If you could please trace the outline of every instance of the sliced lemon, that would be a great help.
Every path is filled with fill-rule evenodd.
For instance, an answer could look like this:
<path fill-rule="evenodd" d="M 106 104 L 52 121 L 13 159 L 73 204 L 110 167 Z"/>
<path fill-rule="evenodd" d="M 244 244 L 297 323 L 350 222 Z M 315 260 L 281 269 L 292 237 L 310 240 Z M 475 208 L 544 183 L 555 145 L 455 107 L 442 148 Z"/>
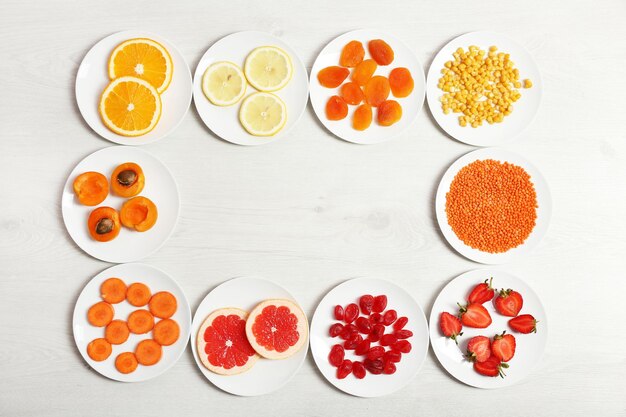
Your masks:
<path fill-rule="evenodd" d="M 164 46 L 154 40 L 146 38 L 135 38 L 124 41 L 115 48 L 111 54 L 108 64 L 109 77 L 111 80 L 123 76 L 131 76 L 143 79 L 152 84 L 157 90 L 159 94 L 163 93 L 169 86 L 173 73 L 173 64 L 170 54 Z"/>
<path fill-rule="evenodd" d="M 244 67 L 244 73 L 249 83 L 255 88 L 261 91 L 269 92 L 278 90 L 284 87 L 291 79 L 293 70 L 291 59 L 287 52 L 275 46 L 263 46 L 255 49 L 247 56 Z"/>
<path fill-rule="evenodd" d="M 139 136 L 147 133 L 154 129 L 160 119 L 162 106 L 160 96 L 154 86 L 145 80 L 134 77 L 127 76 L 113 79 L 102 93 L 99 105 L 99 113 L 105 125 L 113 132 L 125 136 Z"/>
<path fill-rule="evenodd" d="M 208 67 L 203 76 L 202 81 L 202 88 L 205 95 L 208 99 L 212 103 L 218 106 L 229 106 L 238 102 L 245 94 L 247 83 L 244 75 L 242 71 L 235 63 L 224 61 L 214 63 Z"/>
<path fill-rule="evenodd" d="M 239 113 L 239 118 L 242 125 L 248 133 L 257 136 L 272 136 L 279 132 L 284 126 L 287 120 L 287 109 L 285 104 L 280 98 L 273 94 L 262 92 L 258 92 L 252 94 L 245 98 L 241 105 Z"/>

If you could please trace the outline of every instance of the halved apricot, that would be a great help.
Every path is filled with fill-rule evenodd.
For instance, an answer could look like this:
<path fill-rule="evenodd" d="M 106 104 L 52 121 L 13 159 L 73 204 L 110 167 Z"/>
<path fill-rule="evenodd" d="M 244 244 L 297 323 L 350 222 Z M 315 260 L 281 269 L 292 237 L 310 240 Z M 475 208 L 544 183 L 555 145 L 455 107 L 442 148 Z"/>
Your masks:
<path fill-rule="evenodd" d="M 140 232 L 144 232 L 153 227 L 156 222 L 158 217 L 158 213 L 156 205 L 149 199 L 145 197 L 139 196 L 127 200 L 123 205 L 120 212 L 121 223 L 125 226 Z"/>
<path fill-rule="evenodd" d="M 373 76 L 367 83 L 364 91 L 367 102 L 373 107 L 377 107 L 384 101 L 388 98 L 390 91 L 390 87 L 389 82 L 387 78 L 383 76 Z"/>
<path fill-rule="evenodd" d="M 359 85 L 364 87 L 375 72 L 377 68 L 376 62 L 372 59 L 368 59 L 363 61 L 357 65 L 352 73 L 351 79 Z"/>
<path fill-rule="evenodd" d="M 145 183 L 145 179 L 142 168 L 138 164 L 131 162 L 127 162 L 116 167 L 111 177 L 111 187 L 114 193 L 122 197 L 126 197 L 126 198 L 135 196 L 143 190 Z"/>
<path fill-rule="evenodd" d="M 414 81 L 409 70 L 403 67 L 399 67 L 392 70 L 389 75 L 389 82 L 392 93 L 396 97 L 401 98 L 406 97 L 412 93 L 414 86 Z"/>
<path fill-rule="evenodd" d="M 359 85 L 355 82 L 350 82 L 343 84 L 340 90 L 341 96 L 347 104 L 356 105 L 360 104 L 364 99 L 364 94 Z"/>
<path fill-rule="evenodd" d="M 368 45 L 368 49 L 370 54 L 375 61 L 380 65 L 388 65 L 392 63 L 394 59 L 394 51 L 386 42 L 381 39 L 377 39 L 369 41 Z"/>
<path fill-rule="evenodd" d="M 91 212 L 88 219 L 88 231 L 93 239 L 100 242 L 106 242 L 114 239 L 119 234 L 120 228 L 120 219 L 117 211 L 110 207 L 98 207 Z"/>
<path fill-rule="evenodd" d="M 107 179 L 104 175 L 98 172 L 91 171 L 80 174 L 73 183 L 73 189 L 76 196 L 81 204 L 89 206 L 94 206 L 103 202 L 108 195 L 108 189 L 109 187 Z"/>
<path fill-rule="evenodd" d="M 346 44 L 342 50 L 340 57 L 340 65 L 344 67 L 355 67 L 363 60 L 365 53 L 364 47 L 360 41 L 353 40 Z"/>
<path fill-rule="evenodd" d="M 383 126 L 390 126 L 397 122 L 401 119 L 402 113 L 402 108 L 399 103 L 393 100 L 387 100 L 380 104 L 378 108 L 377 119 L 379 124 Z"/>
<path fill-rule="evenodd" d="M 340 120 L 346 117 L 348 112 L 348 108 L 347 104 L 344 99 L 336 95 L 329 98 L 325 109 L 327 118 L 330 120 Z"/>
<path fill-rule="evenodd" d="M 366 103 L 364 103 L 357 108 L 354 113 L 353 118 L 353 128 L 357 130 L 362 131 L 366 129 L 371 125 L 372 119 L 372 109 L 370 105 Z"/>
<path fill-rule="evenodd" d="M 347 68 L 336 66 L 329 66 L 319 71 L 318 76 L 318 80 L 323 87 L 330 88 L 335 88 L 339 86 L 348 76 L 350 72 Z"/>

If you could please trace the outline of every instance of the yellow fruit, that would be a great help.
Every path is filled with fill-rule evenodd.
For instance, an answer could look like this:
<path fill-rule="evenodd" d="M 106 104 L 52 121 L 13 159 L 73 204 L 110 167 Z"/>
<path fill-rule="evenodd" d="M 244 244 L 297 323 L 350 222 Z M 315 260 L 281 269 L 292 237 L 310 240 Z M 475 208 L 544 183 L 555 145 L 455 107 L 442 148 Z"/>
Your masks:
<path fill-rule="evenodd" d="M 266 92 L 275 91 L 284 87 L 291 80 L 293 69 L 291 59 L 286 51 L 274 46 L 263 46 L 255 49 L 251 52 L 246 59 L 244 66 L 244 73 L 249 83 L 258 90 Z"/>
<path fill-rule="evenodd" d="M 145 80 L 154 86 L 160 95 L 169 87 L 173 73 L 173 65 L 171 57 L 167 50 L 160 44 L 153 40 L 145 38 L 136 38 L 127 40 L 118 45 L 113 51 L 109 59 L 108 66 L 109 76 L 111 80 L 124 76 L 132 76 Z"/>
<path fill-rule="evenodd" d="M 135 77 L 126 76 L 115 79 L 105 88 L 100 99 L 99 112 L 103 122 L 111 131 L 124 136 L 139 136 L 147 133 L 154 129 L 161 115 L 161 100 L 156 88 L 146 81 Z"/>
<path fill-rule="evenodd" d="M 245 94 L 247 83 L 244 75 L 242 71 L 238 66 L 230 62 L 223 61 L 214 63 L 208 67 L 203 76 L 202 81 L 202 88 L 205 95 L 213 104 L 220 106 L 228 106 L 237 103 Z"/>
<path fill-rule="evenodd" d="M 242 125 L 250 134 L 257 136 L 271 136 L 279 132 L 284 126 L 287 120 L 287 109 L 285 104 L 280 98 L 275 95 L 270 93 L 259 92 L 252 94 L 245 98 L 240 107 L 239 118 Z"/>

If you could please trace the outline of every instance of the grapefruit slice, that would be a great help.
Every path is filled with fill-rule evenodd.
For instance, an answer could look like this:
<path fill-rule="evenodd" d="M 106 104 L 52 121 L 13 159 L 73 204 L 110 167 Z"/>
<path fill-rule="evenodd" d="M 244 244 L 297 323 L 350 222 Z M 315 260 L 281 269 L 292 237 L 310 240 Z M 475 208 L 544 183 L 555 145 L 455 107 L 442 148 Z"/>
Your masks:
<path fill-rule="evenodd" d="M 290 300 L 280 299 L 271 299 L 262 302 L 253 309 L 246 323 L 246 335 L 251 345 L 258 354 L 267 359 L 283 359 L 291 356 L 300 350 L 307 340 L 308 336 L 308 323 L 305 315 L 299 306 Z"/>
<path fill-rule="evenodd" d="M 255 364 L 259 357 L 248 341 L 245 330 L 245 325 L 248 313 L 240 309 L 234 308 L 222 308 L 211 313 L 202 324 L 197 334 L 197 352 L 204 366 L 212 372 L 223 375 L 233 375 L 247 371 Z"/>

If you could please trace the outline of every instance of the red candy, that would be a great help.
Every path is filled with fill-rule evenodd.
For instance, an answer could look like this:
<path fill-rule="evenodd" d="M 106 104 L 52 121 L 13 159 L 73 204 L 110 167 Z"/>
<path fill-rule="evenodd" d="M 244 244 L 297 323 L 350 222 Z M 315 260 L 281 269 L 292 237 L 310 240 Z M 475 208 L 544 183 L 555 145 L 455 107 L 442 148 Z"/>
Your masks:
<path fill-rule="evenodd" d="M 383 315 L 382 315 L 379 313 L 372 313 L 370 316 L 370 322 L 373 324 L 371 325 L 383 323 Z"/>
<path fill-rule="evenodd" d="M 397 318 L 397 313 L 396 311 L 392 309 L 385 312 L 383 316 L 383 325 L 388 326 L 395 322 Z"/>
<path fill-rule="evenodd" d="M 333 366 L 338 367 L 342 364 L 345 356 L 345 351 L 342 345 L 336 344 L 331 349 L 329 356 L 329 361 Z"/>
<path fill-rule="evenodd" d="M 386 334 L 382 336 L 380 340 L 380 344 L 383 346 L 391 346 L 397 343 L 399 341 L 398 340 L 396 336 L 392 334 Z"/>
<path fill-rule="evenodd" d="M 402 353 L 408 353 L 411 351 L 412 347 L 409 341 L 405 340 L 399 340 L 394 344 L 392 345 L 392 349 L 398 351 Z"/>
<path fill-rule="evenodd" d="M 337 373 L 337 378 L 339 379 L 343 379 L 347 377 L 351 372 L 352 374 L 353 366 L 352 361 L 345 359 L 342 363 L 338 368 Z"/>
<path fill-rule="evenodd" d="M 413 336 L 413 332 L 409 330 L 399 330 L 394 333 L 398 339 L 407 339 L 412 336 Z"/>
<path fill-rule="evenodd" d="M 336 320 L 343 320 L 344 318 L 344 310 L 342 306 L 341 305 L 337 305 L 334 310 L 334 316 Z"/>
<path fill-rule="evenodd" d="M 358 317 L 359 313 L 359 307 L 356 303 L 351 303 L 346 307 L 344 315 L 344 320 L 347 324 L 351 323 Z"/>
<path fill-rule="evenodd" d="M 371 346 L 371 342 L 367 339 L 364 339 L 355 349 L 355 354 L 361 356 L 366 355 L 369 351 Z"/>
<path fill-rule="evenodd" d="M 387 304 L 387 299 L 386 295 L 379 295 L 375 297 L 373 306 L 372 311 L 375 312 L 379 313 L 383 312 L 386 308 Z"/>
<path fill-rule="evenodd" d="M 347 350 L 353 350 L 363 341 L 363 337 L 359 334 L 354 334 L 354 335 L 344 342 L 344 348 Z"/>
<path fill-rule="evenodd" d="M 383 359 L 384 361 L 388 361 L 396 363 L 400 362 L 402 355 L 401 353 L 397 351 L 392 350 L 390 351 L 385 352 Z"/>
<path fill-rule="evenodd" d="M 371 360 L 377 359 L 383 357 L 385 353 L 385 349 L 381 346 L 376 346 L 371 348 L 367 354 L 367 358 Z"/>
<path fill-rule="evenodd" d="M 352 372 L 354 376 L 358 379 L 363 379 L 366 375 L 366 369 L 362 362 L 356 361 L 352 363 Z"/>
<path fill-rule="evenodd" d="M 336 323 L 332 325 L 331 326 L 329 330 L 329 335 L 332 337 L 336 337 L 340 335 L 344 329 L 344 326 L 340 323 Z"/>
<path fill-rule="evenodd" d="M 364 366 L 367 370 L 368 371 L 373 374 L 379 374 L 383 373 L 384 365 L 383 361 L 379 359 L 372 360 L 368 358 L 364 360 Z"/>
<path fill-rule="evenodd" d="M 370 333 L 372 329 L 372 325 L 369 319 L 368 319 L 364 317 L 360 317 L 356 319 L 355 324 L 359 331 L 363 334 L 368 334 Z"/>
<path fill-rule="evenodd" d="M 406 324 L 408 323 L 408 318 L 403 316 L 403 317 L 398 318 L 394 324 L 393 325 L 393 329 L 397 331 L 403 329 Z"/>
<path fill-rule="evenodd" d="M 385 329 L 384 325 L 380 324 L 375 324 L 377 325 L 374 325 L 371 332 L 368 337 L 370 341 L 375 342 L 379 341 L 384 334 L 385 330 Z"/>
<path fill-rule="evenodd" d="M 372 312 L 372 308 L 374 303 L 374 297 L 371 295 L 364 295 L 360 298 L 359 303 L 359 305 L 362 313 L 368 315 Z"/>
<path fill-rule="evenodd" d="M 391 374 L 395 373 L 397 368 L 396 367 L 395 363 L 391 361 L 386 361 L 384 362 L 383 373 L 386 374 Z"/>

